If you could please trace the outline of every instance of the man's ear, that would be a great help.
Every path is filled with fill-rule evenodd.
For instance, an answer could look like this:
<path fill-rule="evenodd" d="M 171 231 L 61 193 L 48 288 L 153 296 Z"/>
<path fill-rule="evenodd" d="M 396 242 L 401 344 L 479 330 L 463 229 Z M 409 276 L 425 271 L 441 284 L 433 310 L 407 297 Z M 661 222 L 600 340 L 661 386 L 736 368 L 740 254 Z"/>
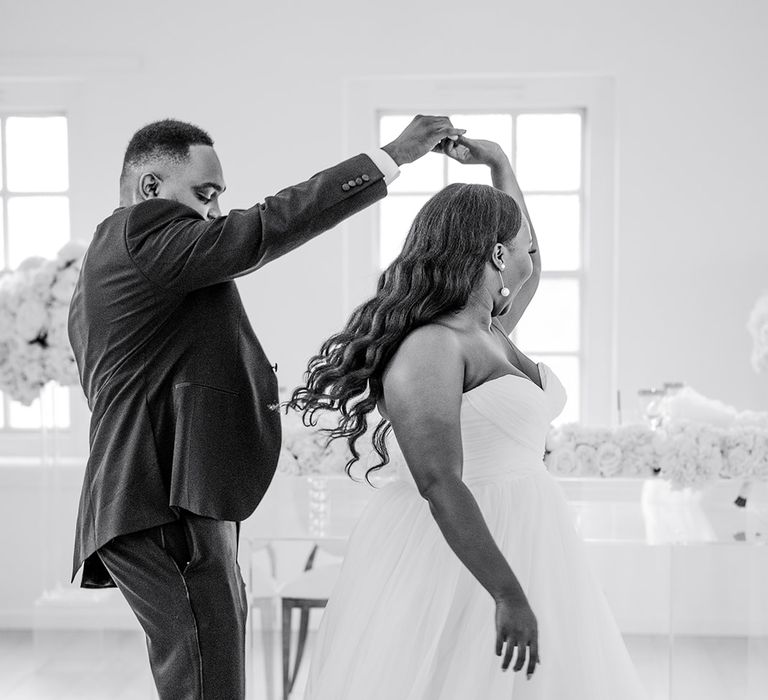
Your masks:
<path fill-rule="evenodd" d="M 145 173 L 140 176 L 139 183 L 139 193 L 142 200 L 146 200 L 156 198 L 159 196 L 159 189 L 160 179 L 153 173 Z"/>

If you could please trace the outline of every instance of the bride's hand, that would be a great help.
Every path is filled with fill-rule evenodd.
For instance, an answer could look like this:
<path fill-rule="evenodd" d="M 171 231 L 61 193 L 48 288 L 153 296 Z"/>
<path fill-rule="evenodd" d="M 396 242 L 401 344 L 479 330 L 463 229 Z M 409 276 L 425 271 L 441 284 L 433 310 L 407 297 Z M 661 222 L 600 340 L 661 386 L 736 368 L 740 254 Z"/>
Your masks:
<path fill-rule="evenodd" d="M 503 647 L 506 641 L 506 648 L 501 668 L 506 671 L 511 663 L 515 649 L 517 649 L 517 658 L 512 670 L 520 671 L 526 663 L 526 652 L 528 652 L 528 661 L 526 675 L 529 680 L 539 663 L 538 642 L 538 628 L 536 618 L 527 601 L 523 598 L 516 597 L 497 600 L 496 605 L 496 655 L 501 657 Z"/>
<path fill-rule="evenodd" d="M 454 141 L 446 139 L 440 142 L 435 150 L 440 152 L 462 164 L 493 166 L 508 163 L 507 157 L 500 145 L 493 141 L 478 139 L 470 139 L 465 136 L 461 136 Z"/>

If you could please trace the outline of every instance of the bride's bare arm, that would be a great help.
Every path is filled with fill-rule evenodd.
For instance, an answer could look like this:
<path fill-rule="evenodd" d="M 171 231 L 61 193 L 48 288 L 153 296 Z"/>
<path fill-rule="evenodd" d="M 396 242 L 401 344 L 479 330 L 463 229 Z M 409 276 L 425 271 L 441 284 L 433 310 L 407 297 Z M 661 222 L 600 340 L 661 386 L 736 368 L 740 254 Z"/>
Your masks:
<path fill-rule="evenodd" d="M 446 155 L 464 164 L 482 164 L 490 167 L 493 186 L 507 193 L 516 201 L 529 225 L 535 252 L 531 254 L 533 266 L 532 274 L 515 297 L 509 311 L 498 318 L 508 335 L 512 332 L 530 303 L 538 287 L 541 273 L 541 260 L 539 246 L 535 231 L 528 212 L 524 197 L 508 158 L 499 145 L 495 142 L 478 139 L 469 139 L 462 135 L 457 141 L 443 144 L 443 150 Z"/>
<path fill-rule="evenodd" d="M 476 501 L 462 479 L 463 459 L 460 420 L 464 375 L 464 361 L 456 334 L 448 328 L 430 324 L 412 332 L 401 345 L 385 373 L 383 385 L 388 413 L 397 439 L 421 496 L 427 500 L 432 514 L 447 542 L 462 562 L 496 601 L 508 597 L 526 599 L 521 586 L 493 539 Z"/>
<path fill-rule="evenodd" d="M 526 206 L 522 192 L 506 155 L 502 153 L 502 160 L 491 165 L 491 173 L 493 185 L 513 197 L 527 220 L 531 235 L 534 252 L 531 255 L 533 266 L 532 274 L 516 295 L 508 312 L 498 318 L 507 334 L 511 333 L 519 321 L 534 296 L 539 284 L 541 272 L 541 260 L 538 240 Z"/>

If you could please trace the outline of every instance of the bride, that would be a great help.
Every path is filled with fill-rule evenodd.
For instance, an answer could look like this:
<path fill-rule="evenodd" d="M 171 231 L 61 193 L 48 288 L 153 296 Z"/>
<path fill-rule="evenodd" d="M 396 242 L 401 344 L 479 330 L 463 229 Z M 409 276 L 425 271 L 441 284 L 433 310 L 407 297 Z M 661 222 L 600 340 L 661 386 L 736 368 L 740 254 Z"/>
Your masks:
<path fill-rule="evenodd" d="M 463 138 L 444 146 L 445 154 L 463 163 L 489 165 L 494 186 L 451 184 L 426 203 L 413 222 L 401 253 L 381 275 L 376 295 L 355 310 L 343 330 L 329 338 L 310 362 L 304 381 L 289 401 L 309 419 L 314 411 L 328 409 L 340 412 L 334 438 L 346 438 L 356 457 L 355 443 L 366 431 L 368 414 L 377 408 L 383 417 L 372 437 L 383 467 L 389 460 L 386 439 L 392 429 L 405 459 L 394 482 L 377 491 L 352 534 L 340 577 L 324 615 L 313 654 L 305 700 L 633 700 L 644 695 L 611 612 L 587 561 L 562 492 L 542 461 L 547 428 L 565 404 L 565 390 L 551 369 L 526 357 L 508 338 L 535 293 L 541 271 L 537 240 L 511 166 L 497 143 Z"/>

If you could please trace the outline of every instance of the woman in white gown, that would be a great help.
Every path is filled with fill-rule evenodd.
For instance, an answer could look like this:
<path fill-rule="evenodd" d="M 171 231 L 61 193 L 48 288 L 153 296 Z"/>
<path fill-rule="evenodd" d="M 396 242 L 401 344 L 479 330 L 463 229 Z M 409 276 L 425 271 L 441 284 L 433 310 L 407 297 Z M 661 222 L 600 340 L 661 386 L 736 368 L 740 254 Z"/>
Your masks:
<path fill-rule="evenodd" d="M 461 162 L 490 165 L 494 186 L 452 184 L 433 197 L 416 216 L 401 253 L 380 278 L 377 295 L 356 309 L 343 331 L 331 337 L 310 362 L 305 385 L 295 391 L 290 404 L 308 413 L 326 408 L 341 411 L 336 437 L 347 437 L 352 448 L 366 428 L 366 416 L 377 406 L 383 416 L 373 440 L 384 465 L 388 460 L 385 439 L 391 424 L 406 463 L 397 467 L 399 479 L 377 491 L 354 530 L 336 588 L 324 614 L 312 656 L 306 700 L 634 700 L 645 696 L 599 584 L 589 567 L 564 496 L 542 461 L 547 428 L 566 402 L 564 389 L 551 369 L 524 356 L 507 338 L 537 290 L 540 264 L 537 241 L 508 158 L 495 143 L 464 138 L 444 146 L 447 155 Z"/>

